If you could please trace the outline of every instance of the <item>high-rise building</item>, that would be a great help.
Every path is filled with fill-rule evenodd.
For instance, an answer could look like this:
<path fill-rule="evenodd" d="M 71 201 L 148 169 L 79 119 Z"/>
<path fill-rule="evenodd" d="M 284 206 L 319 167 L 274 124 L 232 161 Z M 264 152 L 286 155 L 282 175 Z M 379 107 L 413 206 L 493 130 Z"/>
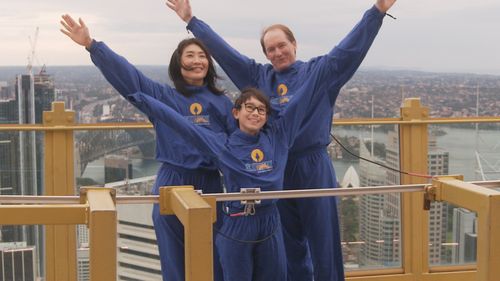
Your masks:
<path fill-rule="evenodd" d="M 445 256 L 446 251 L 442 243 L 446 241 L 447 224 L 448 220 L 448 203 L 433 202 L 429 211 L 429 264 L 440 264 L 449 259 Z M 449 172 L 449 153 L 440 149 L 437 145 L 436 137 L 432 135 L 429 135 L 428 142 L 429 142 L 428 153 L 428 175 L 447 175 Z"/>
<path fill-rule="evenodd" d="M 124 155 L 117 155 L 111 154 L 113 155 L 106 155 L 104 160 L 105 166 L 105 183 L 115 182 L 130 179 L 133 177 L 133 172 L 132 165 L 128 157 Z"/>
<path fill-rule="evenodd" d="M 360 261 L 362 265 L 371 266 L 392 266 L 396 265 L 400 262 L 399 239 L 399 211 L 394 211 L 395 208 L 389 199 L 390 194 L 373 194 L 361 196 L 359 213 L 360 217 L 359 223 L 360 235 L 360 241 L 364 242 L 361 251 Z M 359 166 L 360 172 L 360 180 L 361 186 L 378 186 L 387 184 L 387 178 L 386 169 L 372 164 L 365 161 L 361 161 Z M 380 163 L 384 163 L 383 159 L 379 159 L 370 152 L 362 140 L 360 143 L 360 156 Z"/>
<path fill-rule="evenodd" d="M 43 135 L 32 131 L 21 131 L 17 132 L 0 132 L 0 194 L 23 195 L 43 195 L 43 148 Z M 14 96 L 0 101 L 0 123 L 21 124 L 31 124 L 42 123 L 43 111 L 51 110 L 51 104 L 55 99 L 55 91 L 52 77 L 43 71 L 35 75 L 29 74 L 17 76 L 14 88 Z M 43 275 L 43 239 L 41 226 L 3 226 L 1 230 L 1 242 L 23 242 L 27 245 L 36 249 L 34 258 L 37 267 L 35 272 Z"/>
<path fill-rule="evenodd" d="M 19 139 L 19 134 L 15 132 L 2 131 L 0 134 L 0 194 L 7 195 L 17 194 L 19 183 L 19 159 L 18 155 Z M 4 99 L 0 99 L 0 124 L 18 124 L 18 116 L 17 99 L 7 97 Z M 0 226 L 0 241 L 17 241 L 20 234 L 20 227 L 14 226 Z M 7 87 L 4 83 L 4 88 Z"/>
<path fill-rule="evenodd" d="M 117 241 L 118 245 L 118 268 L 117 270 L 118 280 L 161 280 L 161 269 L 155 233 L 151 217 L 152 209 L 152 204 L 146 205 L 117 205 L 118 215 L 118 237 Z"/>
<path fill-rule="evenodd" d="M 0 280 L 5 281 L 9 280 L 24 281 L 33 281 L 37 280 L 35 268 L 36 260 L 36 251 L 34 246 L 27 246 L 25 242 L 20 243 L 0 243 Z"/>
<path fill-rule="evenodd" d="M 88 244 L 86 245 L 80 245 L 84 247 L 82 247 L 77 249 L 77 280 L 80 281 L 90 281 L 90 266 L 89 253 Z"/>
<path fill-rule="evenodd" d="M 360 240 L 364 242 L 360 259 L 363 264 L 374 266 L 398 266 L 401 261 L 401 247 L 400 243 L 401 231 L 400 223 L 401 219 L 400 209 L 401 202 L 399 193 L 364 195 L 360 201 Z M 444 250 L 442 245 L 446 238 L 447 224 L 448 218 L 446 204 L 433 203 L 429 212 L 429 261 L 432 265 L 441 263 L 445 257 L 443 256 Z M 360 176 L 361 186 L 394 185 L 400 185 L 400 176 L 398 172 L 376 166 L 362 161 L 360 165 Z M 384 164 L 391 168 L 399 170 L 399 141 L 397 130 L 388 132 L 388 140 L 386 144 L 386 154 L 385 159 L 376 159 L 361 142 L 360 155 L 364 157 Z M 429 175 L 439 175 L 448 174 L 449 160 L 449 153 L 438 149 L 435 137 L 429 135 L 428 171 Z"/>
<path fill-rule="evenodd" d="M 10 88 L 7 82 L 5 81 L 0 81 L 0 100 L 5 100 L 10 98 Z"/>
<path fill-rule="evenodd" d="M 153 206 L 149 204 L 143 205 L 117 205 L 118 217 L 118 223 L 117 227 L 118 237 L 117 241 L 118 251 L 117 255 L 118 261 L 117 275 L 119 280 L 143 280 L 147 281 L 160 280 L 162 277 L 158 249 L 151 215 Z M 155 179 L 153 176 L 106 184 L 106 187 L 111 187 L 117 189 L 118 194 L 125 195 L 142 195 L 149 194 Z"/>
<path fill-rule="evenodd" d="M 476 260 L 477 238 L 477 217 L 475 213 L 463 208 L 455 208 L 453 211 L 453 222 L 452 239 L 456 242 L 456 246 L 452 248 L 451 261 L 454 264 L 474 263 Z"/>

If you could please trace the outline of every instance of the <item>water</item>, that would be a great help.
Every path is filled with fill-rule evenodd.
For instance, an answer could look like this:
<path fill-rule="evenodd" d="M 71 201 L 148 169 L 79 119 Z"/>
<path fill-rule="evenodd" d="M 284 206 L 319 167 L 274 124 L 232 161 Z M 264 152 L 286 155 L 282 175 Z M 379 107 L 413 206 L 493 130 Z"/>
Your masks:
<path fill-rule="evenodd" d="M 449 174 L 457 174 L 464 175 L 464 180 L 468 181 L 477 180 L 483 180 L 476 171 L 478 167 L 475 154 L 476 148 L 483 158 L 482 164 L 485 171 L 493 171 L 494 169 L 500 171 L 500 130 L 482 130 L 478 131 L 477 138 L 475 129 L 446 128 L 442 126 L 440 128 L 447 134 L 437 137 L 437 146 L 440 151 L 445 151 L 449 152 Z M 348 129 L 341 127 L 334 128 L 335 134 L 342 136 L 350 136 L 364 138 L 369 138 L 371 133 L 368 129 Z M 335 168 L 339 182 L 351 164 L 358 171 L 359 162 L 353 162 L 342 160 L 333 160 L 332 162 Z M 376 142 L 387 143 L 387 133 L 374 131 L 374 138 Z M 500 172 L 492 173 L 486 175 L 486 180 L 500 179 Z"/>
<path fill-rule="evenodd" d="M 488 166 L 488 162 L 497 169 L 500 170 L 500 130 L 480 130 L 477 139 L 475 130 L 471 129 L 449 128 L 441 127 L 447 134 L 437 137 L 437 145 L 440 150 L 449 152 L 449 174 L 459 174 L 464 175 L 465 180 L 482 180 L 476 172 L 477 165 L 475 151 L 476 147 L 486 161 L 482 161 L 485 170 L 491 170 Z M 159 167 L 158 161 L 147 159 L 132 159 L 133 178 L 155 175 Z M 93 179 L 100 183 L 104 183 L 104 160 L 102 158 L 90 163 L 84 173 L 83 177 L 88 177 Z M 338 180 L 341 181 L 349 166 L 353 165 L 356 170 L 358 170 L 359 162 L 352 162 L 344 160 L 332 160 Z M 370 137 L 370 131 L 366 129 L 348 129 L 344 127 L 335 127 L 335 133 L 342 136 L 351 136 L 365 138 Z M 387 134 L 375 131 L 374 138 L 376 142 L 387 143 Z M 489 179 L 500 179 L 500 173 L 486 175 Z"/>
<path fill-rule="evenodd" d="M 132 159 L 132 178 L 137 178 L 149 176 L 156 175 L 160 165 L 156 160 L 150 159 Z M 99 184 L 104 184 L 104 177 L 105 179 L 104 170 L 104 157 L 99 159 L 88 164 L 87 167 L 82 176 L 84 178 L 91 178 Z"/>

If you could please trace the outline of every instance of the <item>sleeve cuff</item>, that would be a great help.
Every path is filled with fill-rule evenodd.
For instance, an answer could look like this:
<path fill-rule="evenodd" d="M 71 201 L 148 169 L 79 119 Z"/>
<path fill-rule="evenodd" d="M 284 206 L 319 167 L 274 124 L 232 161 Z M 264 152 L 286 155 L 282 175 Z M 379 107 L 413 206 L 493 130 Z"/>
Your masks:
<path fill-rule="evenodd" d="M 95 50 L 96 46 L 96 42 L 97 43 L 95 39 L 92 39 L 92 40 L 91 44 L 89 48 L 86 47 L 85 49 L 89 52 L 91 53 Z"/>
<path fill-rule="evenodd" d="M 373 5 L 368 11 L 368 14 L 374 15 L 379 17 L 382 18 L 387 14 L 382 12 L 375 6 L 377 5 Z"/>
<path fill-rule="evenodd" d="M 186 27 L 187 30 L 191 30 L 196 21 L 197 21 L 199 20 L 195 17 L 197 16 L 193 16 L 188 23 Z"/>

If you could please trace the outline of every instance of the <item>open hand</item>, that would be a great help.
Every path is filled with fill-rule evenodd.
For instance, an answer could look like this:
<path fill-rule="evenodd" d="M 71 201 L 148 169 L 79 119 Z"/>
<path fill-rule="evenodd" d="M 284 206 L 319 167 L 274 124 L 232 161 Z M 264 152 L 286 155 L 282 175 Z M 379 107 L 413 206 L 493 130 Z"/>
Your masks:
<path fill-rule="evenodd" d="M 62 15 L 62 19 L 60 22 L 64 28 L 59 29 L 66 35 L 78 44 L 87 48 L 91 48 L 90 47 L 92 43 L 92 39 L 90 36 L 89 31 L 83 20 L 80 17 L 77 23 L 69 14 Z"/>
<path fill-rule="evenodd" d="M 182 20 L 187 23 L 191 20 L 192 16 L 192 11 L 189 0 L 167 0 L 166 5 L 170 8 L 175 11 Z"/>

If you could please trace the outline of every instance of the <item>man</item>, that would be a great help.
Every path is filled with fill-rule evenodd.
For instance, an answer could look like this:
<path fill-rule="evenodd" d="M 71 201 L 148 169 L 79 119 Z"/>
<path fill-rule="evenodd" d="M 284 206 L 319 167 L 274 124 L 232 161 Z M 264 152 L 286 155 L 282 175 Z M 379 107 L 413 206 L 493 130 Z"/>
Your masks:
<path fill-rule="evenodd" d="M 326 148 L 329 143 L 334 104 L 341 88 L 353 75 L 363 60 L 380 28 L 384 17 L 396 0 L 377 0 L 374 6 L 365 13 L 362 19 L 338 46 L 334 47 L 328 54 L 303 62 L 296 59 L 297 43 L 292 32 L 288 27 L 279 24 L 270 26 L 263 31 L 260 42 L 264 53 L 271 64 L 260 64 L 236 51 L 211 29 L 207 24 L 193 16 L 189 0 L 167 0 L 167 6 L 176 12 L 182 20 L 188 24 L 187 28 L 199 39 L 204 42 L 216 60 L 239 89 L 256 86 L 270 97 L 274 117 L 296 96 L 303 80 L 311 75 L 311 70 L 321 64 L 331 64 L 330 79 L 315 91 L 322 92 L 323 101 L 315 108 L 310 110 L 301 125 L 301 129 L 290 152 L 285 173 L 284 190 L 299 189 L 332 188 L 337 186 L 336 176 Z M 344 274 L 336 202 L 335 198 L 279 200 L 278 204 L 283 227 L 288 267 L 288 281 L 333 281 L 344 280 Z"/>

